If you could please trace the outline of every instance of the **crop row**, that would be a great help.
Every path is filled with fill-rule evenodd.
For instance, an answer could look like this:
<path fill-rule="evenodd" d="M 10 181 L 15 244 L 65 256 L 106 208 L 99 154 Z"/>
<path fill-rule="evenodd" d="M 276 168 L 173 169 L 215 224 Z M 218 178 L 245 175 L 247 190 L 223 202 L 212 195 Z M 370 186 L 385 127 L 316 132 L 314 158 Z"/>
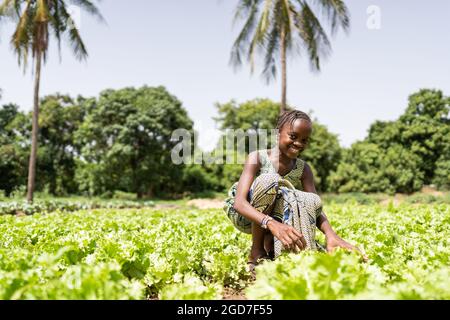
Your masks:
<path fill-rule="evenodd" d="M 274 262 L 266 262 L 257 267 L 257 281 L 250 284 L 245 268 L 251 237 L 235 230 L 221 210 L 174 209 L 170 210 L 144 209 L 97 209 L 72 212 L 38 213 L 32 216 L 17 217 L 10 215 L 0 216 L 0 299 L 221 299 L 225 286 L 244 290 L 249 299 L 375 299 L 385 298 L 400 299 L 450 299 L 449 240 L 450 206 L 444 204 L 440 205 L 363 206 L 334 204 L 326 207 L 326 212 L 338 233 L 349 242 L 359 245 L 370 257 L 367 263 L 362 263 L 358 255 L 340 250 L 332 254 L 305 252 L 298 254 L 285 254 Z"/>

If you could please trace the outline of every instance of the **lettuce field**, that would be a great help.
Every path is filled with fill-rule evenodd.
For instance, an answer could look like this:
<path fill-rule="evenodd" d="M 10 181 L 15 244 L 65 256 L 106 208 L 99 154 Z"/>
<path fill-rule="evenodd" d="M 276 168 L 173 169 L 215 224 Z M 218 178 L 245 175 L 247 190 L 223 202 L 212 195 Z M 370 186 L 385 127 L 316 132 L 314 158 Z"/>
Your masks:
<path fill-rule="evenodd" d="M 43 210 L 32 215 L 19 216 L 7 214 L 0 215 L 0 299 L 222 299 L 229 289 L 249 299 L 450 299 L 450 263 L 449 259 L 450 217 L 450 204 L 363 205 L 347 203 L 326 205 L 325 210 L 335 230 L 346 240 L 361 247 L 370 258 L 365 264 L 357 254 L 339 250 L 331 254 L 307 252 L 284 255 L 274 262 L 266 262 L 257 267 L 257 280 L 251 283 L 245 268 L 251 237 L 241 233 L 234 228 L 220 209 L 195 209 L 184 207 L 173 209 L 143 208 L 126 209 L 114 208 L 81 210 L 72 212 Z M 319 241 L 325 240 L 318 231 Z"/>

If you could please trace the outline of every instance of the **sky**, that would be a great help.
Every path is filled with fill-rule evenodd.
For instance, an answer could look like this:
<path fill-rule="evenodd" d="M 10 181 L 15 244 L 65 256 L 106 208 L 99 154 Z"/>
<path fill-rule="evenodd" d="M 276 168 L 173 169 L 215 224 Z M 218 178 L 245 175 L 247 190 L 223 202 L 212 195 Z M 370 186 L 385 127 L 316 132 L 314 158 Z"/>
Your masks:
<path fill-rule="evenodd" d="M 131 86 L 164 86 L 182 102 L 199 133 L 199 145 L 207 152 L 217 144 L 219 133 L 213 117 L 217 116 L 216 103 L 225 103 L 233 99 L 240 103 L 255 98 L 267 98 L 280 102 L 281 86 L 279 78 L 268 85 L 260 75 L 262 68 L 258 64 L 253 76 L 246 65 L 237 72 L 229 64 L 230 51 L 241 25 L 232 25 L 237 0 L 133 0 L 123 1 L 103 0 L 98 5 L 107 23 L 100 23 L 84 12 L 73 11 L 89 53 L 88 61 L 80 62 L 75 59 L 67 46 L 63 45 L 61 62 L 54 42 L 50 49 L 49 57 L 41 76 L 41 96 L 58 92 L 71 95 L 96 96 L 103 90 L 109 88 L 118 89 Z M 309 112 L 338 136 L 341 144 L 347 147 L 354 142 L 365 138 L 370 124 L 377 120 L 395 120 L 407 108 L 408 96 L 422 88 L 441 89 L 446 95 L 450 95 L 450 0 L 346 0 L 351 16 L 351 26 L 348 34 L 341 32 L 331 39 L 333 52 L 328 60 L 322 61 L 321 73 L 311 73 L 306 55 L 291 57 L 288 61 L 288 103 L 297 109 Z M 26 73 L 19 66 L 9 43 L 13 30 L 12 23 L 1 23 L 0 28 L 0 87 L 2 91 L 1 104 L 14 102 L 24 110 L 31 110 L 33 98 L 33 78 L 30 67 Z"/>

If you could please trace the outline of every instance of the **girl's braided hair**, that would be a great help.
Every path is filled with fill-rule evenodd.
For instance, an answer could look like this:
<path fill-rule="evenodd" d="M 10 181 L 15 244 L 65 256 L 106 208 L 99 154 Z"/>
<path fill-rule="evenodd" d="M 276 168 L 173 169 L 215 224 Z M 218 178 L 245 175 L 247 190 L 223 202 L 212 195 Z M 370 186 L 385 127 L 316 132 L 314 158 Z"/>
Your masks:
<path fill-rule="evenodd" d="M 294 122 L 298 119 L 301 119 L 309 122 L 312 123 L 312 122 L 309 116 L 305 113 L 301 111 L 297 110 L 294 110 L 290 111 L 286 111 L 280 116 L 278 120 L 277 129 L 280 130 L 287 123 L 289 123 L 292 128 Z"/>

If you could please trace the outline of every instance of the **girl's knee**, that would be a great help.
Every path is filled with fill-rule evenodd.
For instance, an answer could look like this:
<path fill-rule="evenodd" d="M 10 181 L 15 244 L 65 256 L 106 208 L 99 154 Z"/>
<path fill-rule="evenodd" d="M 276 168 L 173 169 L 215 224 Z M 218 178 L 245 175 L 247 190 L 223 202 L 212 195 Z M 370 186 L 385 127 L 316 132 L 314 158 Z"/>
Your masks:
<path fill-rule="evenodd" d="M 273 186 L 277 186 L 279 181 L 281 177 L 277 174 L 274 174 L 269 173 L 265 174 L 262 174 L 255 178 L 255 179 L 252 185 L 252 189 L 257 188 L 262 188 L 267 189 L 272 187 Z"/>

